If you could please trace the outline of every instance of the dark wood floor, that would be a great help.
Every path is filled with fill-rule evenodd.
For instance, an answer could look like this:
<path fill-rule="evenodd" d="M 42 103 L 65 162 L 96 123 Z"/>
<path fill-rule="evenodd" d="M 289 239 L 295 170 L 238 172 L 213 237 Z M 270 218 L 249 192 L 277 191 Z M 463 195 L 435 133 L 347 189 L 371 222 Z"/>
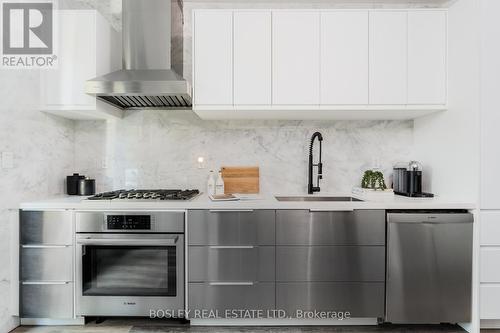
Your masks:
<path fill-rule="evenodd" d="M 91 322 L 84 326 L 24 326 L 16 329 L 11 333 L 325 333 L 329 332 L 340 333 L 462 333 L 466 332 L 460 327 L 455 325 L 391 325 L 369 326 L 322 326 L 260 327 L 225 327 L 203 326 L 188 326 L 173 322 L 141 320 L 123 320 L 111 319 L 99 324 Z M 500 332 L 488 331 L 488 333 L 500 333 Z"/>

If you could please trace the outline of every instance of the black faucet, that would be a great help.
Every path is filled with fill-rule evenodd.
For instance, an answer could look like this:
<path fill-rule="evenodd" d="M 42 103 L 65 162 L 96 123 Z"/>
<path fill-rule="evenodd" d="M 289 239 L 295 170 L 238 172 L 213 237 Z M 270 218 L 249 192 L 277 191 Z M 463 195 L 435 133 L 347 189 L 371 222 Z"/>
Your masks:
<path fill-rule="evenodd" d="M 322 177 L 322 163 L 321 159 L 322 153 L 322 144 L 323 138 L 321 132 L 315 132 L 311 138 L 309 152 L 308 176 L 308 194 L 312 194 L 320 191 L 319 182 Z M 313 164 L 313 150 L 314 142 L 317 137 L 320 145 L 319 148 L 319 160 L 318 164 Z M 317 166 L 318 170 L 317 181 L 317 187 L 313 186 L 313 166 Z"/>

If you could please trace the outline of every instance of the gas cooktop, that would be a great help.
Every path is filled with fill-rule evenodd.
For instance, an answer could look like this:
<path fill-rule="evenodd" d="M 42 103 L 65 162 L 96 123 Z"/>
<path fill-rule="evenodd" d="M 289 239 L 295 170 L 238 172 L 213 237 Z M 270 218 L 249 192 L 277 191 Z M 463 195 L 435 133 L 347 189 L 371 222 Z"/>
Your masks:
<path fill-rule="evenodd" d="M 93 196 L 88 198 L 88 200 L 111 200 L 118 199 L 131 200 L 135 199 L 140 200 L 189 200 L 197 196 L 200 192 L 197 190 L 186 190 L 168 189 L 164 189 L 146 190 L 148 189 L 137 190 L 119 190 L 107 192 L 99 193 Z"/>

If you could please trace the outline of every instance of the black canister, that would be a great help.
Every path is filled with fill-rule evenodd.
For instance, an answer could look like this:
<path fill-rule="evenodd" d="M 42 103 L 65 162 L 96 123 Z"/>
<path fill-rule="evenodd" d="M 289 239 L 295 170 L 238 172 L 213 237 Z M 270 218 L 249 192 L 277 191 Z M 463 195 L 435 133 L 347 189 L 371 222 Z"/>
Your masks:
<path fill-rule="evenodd" d="M 95 179 L 85 178 L 79 180 L 79 185 L 78 194 L 84 196 L 94 195 L 95 193 Z"/>
<path fill-rule="evenodd" d="M 79 193 L 79 181 L 86 178 L 85 177 L 85 176 L 75 173 L 71 176 L 67 176 L 66 180 L 67 194 L 70 195 L 78 195 Z"/>

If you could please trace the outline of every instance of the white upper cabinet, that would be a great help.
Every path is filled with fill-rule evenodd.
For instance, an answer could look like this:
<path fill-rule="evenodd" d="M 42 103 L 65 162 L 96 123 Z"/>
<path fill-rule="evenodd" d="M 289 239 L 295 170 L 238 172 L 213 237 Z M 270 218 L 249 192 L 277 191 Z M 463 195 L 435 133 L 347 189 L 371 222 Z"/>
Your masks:
<path fill-rule="evenodd" d="M 369 61 L 368 54 L 368 11 L 334 11 L 321 13 L 321 82 L 321 105 L 345 105 L 354 104 L 359 105 L 368 104 L 368 65 Z"/>
<path fill-rule="evenodd" d="M 234 105 L 271 105 L 271 70 L 271 13 L 259 11 L 257 12 L 234 12 L 234 19 Z"/>
<path fill-rule="evenodd" d="M 361 9 L 317 10 L 272 9 L 252 10 L 203 9 L 194 11 L 194 41 L 193 64 L 194 96 L 193 109 L 201 117 L 207 119 L 409 119 L 446 109 L 447 103 L 447 11 L 443 9 L 411 9 L 365 10 Z"/>
<path fill-rule="evenodd" d="M 272 33 L 273 39 L 272 63 L 273 69 L 273 105 L 319 105 L 320 83 L 319 65 L 320 47 L 320 14 L 316 11 L 277 11 L 272 13 L 273 25 Z"/>
<path fill-rule="evenodd" d="M 119 35 L 106 21 L 100 14 L 93 10 L 59 10 L 55 12 L 59 27 L 56 38 L 57 68 L 41 71 L 41 110 L 68 118 L 77 119 L 104 119 L 115 116 L 121 116 L 121 111 L 107 106 L 103 103 L 97 103 L 95 97 L 85 94 L 85 81 L 121 68 L 121 39 Z"/>
<path fill-rule="evenodd" d="M 200 105 L 233 105 L 233 15 L 232 11 L 196 11 L 194 18 L 194 52 L 196 56 L 194 58 L 194 103 Z"/>
<path fill-rule="evenodd" d="M 408 104 L 446 104 L 446 92 L 447 86 L 446 82 L 447 64 L 447 37 L 446 33 L 447 27 L 447 15 L 445 11 L 410 11 L 408 14 Z"/>
<path fill-rule="evenodd" d="M 374 11 L 370 13 L 369 63 L 369 100 L 370 104 L 386 105 L 397 104 L 403 105 L 407 103 L 407 11 Z"/>

